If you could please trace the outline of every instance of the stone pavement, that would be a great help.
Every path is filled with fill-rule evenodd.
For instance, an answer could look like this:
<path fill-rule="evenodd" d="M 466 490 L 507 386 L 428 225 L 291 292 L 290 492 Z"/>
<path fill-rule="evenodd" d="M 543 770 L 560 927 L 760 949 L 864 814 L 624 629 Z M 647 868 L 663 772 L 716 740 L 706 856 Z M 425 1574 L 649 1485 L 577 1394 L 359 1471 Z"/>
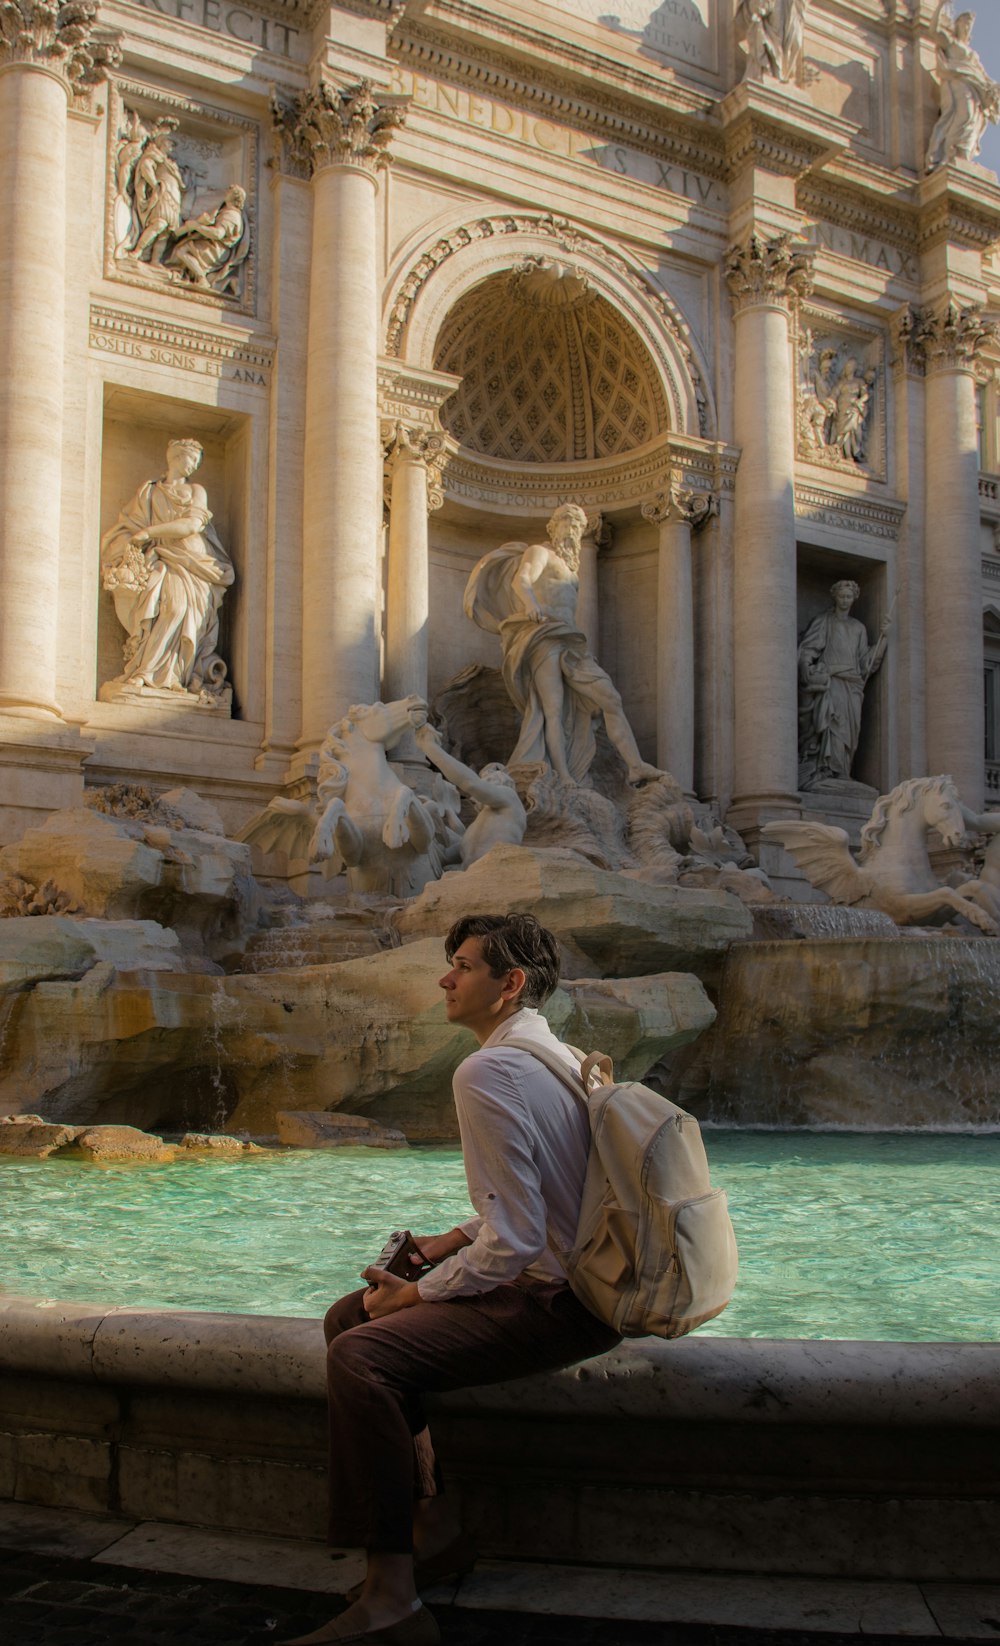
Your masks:
<path fill-rule="evenodd" d="M 338 1591 L 355 1580 L 357 1558 L 279 1539 L 255 1538 L 0 1503 L 0 1642 L 8 1646 L 160 1646 L 179 1641 L 227 1646 L 277 1643 L 313 1628 L 341 1608 Z M 1000 1640 L 1000 1587 L 810 1580 L 526 1566 L 489 1561 L 456 1588 L 438 1591 L 431 1601 L 446 1646 L 832 1646 L 905 1640 L 909 1646 L 945 1640 Z"/>

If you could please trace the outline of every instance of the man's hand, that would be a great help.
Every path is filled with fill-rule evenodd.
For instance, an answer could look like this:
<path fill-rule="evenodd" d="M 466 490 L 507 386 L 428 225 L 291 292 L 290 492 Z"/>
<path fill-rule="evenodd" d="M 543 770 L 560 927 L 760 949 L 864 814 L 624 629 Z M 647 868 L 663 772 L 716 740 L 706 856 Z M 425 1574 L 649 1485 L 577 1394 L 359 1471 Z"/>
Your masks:
<path fill-rule="evenodd" d="M 430 1262 L 436 1263 L 471 1243 L 469 1237 L 463 1233 L 461 1229 L 456 1228 L 442 1234 L 431 1236 L 413 1236 L 413 1242 Z M 418 1261 L 418 1254 L 411 1251 L 411 1261 Z"/>
<path fill-rule="evenodd" d="M 363 1299 L 363 1306 L 370 1319 L 381 1319 L 400 1310 L 416 1305 L 421 1301 L 416 1283 L 406 1281 L 374 1266 L 370 1266 L 362 1272 L 362 1278 L 368 1282 L 369 1288 Z"/>

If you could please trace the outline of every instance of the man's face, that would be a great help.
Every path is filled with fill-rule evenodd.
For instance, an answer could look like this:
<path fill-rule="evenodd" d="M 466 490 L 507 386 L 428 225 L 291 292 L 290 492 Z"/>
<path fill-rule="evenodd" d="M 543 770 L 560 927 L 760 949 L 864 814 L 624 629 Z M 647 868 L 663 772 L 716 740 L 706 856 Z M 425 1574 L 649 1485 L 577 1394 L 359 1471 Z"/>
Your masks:
<path fill-rule="evenodd" d="M 509 985 L 513 974 L 507 973 L 495 978 L 482 955 L 480 939 L 472 937 L 465 940 L 455 952 L 450 969 L 438 982 L 445 992 L 445 1005 L 448 1022 L 468 1028 L 483 1040 L 501 1023 L 512 1000 Z"/>

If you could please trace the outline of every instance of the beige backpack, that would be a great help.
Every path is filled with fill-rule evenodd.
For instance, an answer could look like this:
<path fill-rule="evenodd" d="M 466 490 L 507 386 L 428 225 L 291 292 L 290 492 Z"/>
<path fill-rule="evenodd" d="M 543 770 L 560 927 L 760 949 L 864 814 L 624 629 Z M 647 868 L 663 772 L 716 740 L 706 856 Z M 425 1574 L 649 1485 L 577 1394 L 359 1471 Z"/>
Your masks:
<path fill-rule="evenodd" d="M 666 1338 L 681 1337 L 720 1313 L 730 1301 L 736 1282 L 738 1255 L 725 1192 L 711 1187 L 704 1145 L 696 1118 L 639 1082 L 614 1082 L 611 1060 L 597 1052 L 584 1059 L 578 1081 L 560 1058 L 531 1043 L 510 1038 L 503 1045 L 529 1052 L 559 1078 L 587 1107 L 591 1130 L 591 1147 L 574 1247 L 564 1251 L 549 1241 L 577 1297 L 593 1313 L 624 1336 L 656 1335 Z M 590 1089 L 595 1073 L 600 1083 Z"/>

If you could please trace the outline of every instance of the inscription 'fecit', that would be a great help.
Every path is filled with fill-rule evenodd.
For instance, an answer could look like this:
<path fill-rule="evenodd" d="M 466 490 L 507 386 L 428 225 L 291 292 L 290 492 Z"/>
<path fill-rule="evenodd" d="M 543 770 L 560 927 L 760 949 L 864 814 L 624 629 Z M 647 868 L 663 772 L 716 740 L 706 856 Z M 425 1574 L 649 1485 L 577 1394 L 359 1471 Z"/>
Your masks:
<path fill-rule="evenodd" d="M 726 201 L 722 188 L 712 179 L 619 144 L 599 143 L 591 136 L 546 119 L 398 67 L 393 71 L 391 91 L 412 98 L 414 105 L 523 144 L 541 152 L 599 168 L 666 191 L 700 205 L 723 209 Z"/>
<path fill-rule="evenodd" d="M 275 19 L 265 17 L 242 6 L 230 4 L 223 0 L 137 0 L 147 9 L 184 22 L 190 22 L 229 36 L 235 40 L 283 56 L 293 56 L 293 44 L 301 33 L 298 29 Z"/>

